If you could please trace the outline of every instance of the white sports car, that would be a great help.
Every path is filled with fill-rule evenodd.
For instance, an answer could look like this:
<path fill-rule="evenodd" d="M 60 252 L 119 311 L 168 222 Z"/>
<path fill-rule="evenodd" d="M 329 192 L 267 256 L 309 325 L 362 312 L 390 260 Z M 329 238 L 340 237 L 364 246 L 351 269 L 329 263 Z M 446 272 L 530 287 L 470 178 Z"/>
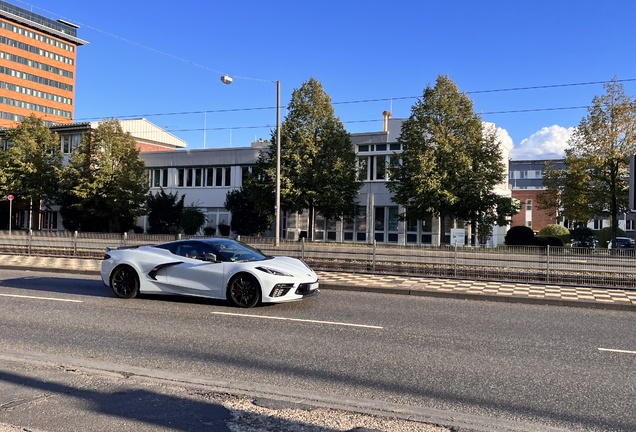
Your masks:
<path fill-rule="evenodd" d="M 116 295 L 123 298 L 134 298 L 138 293 L 186 295 L 228 300 L 236 306 L 250 308 L 261 302 L 268 303 L 292 301 L 314 296 L 319 293 L 317 275 L 304 261 L 288 257 L 271 257 L 245 244 L 230 239 L 207 239 L 203 240 L 185 240 L 150 246 L 124 247 L 107 251 L 101 266 L 101 276 L 104 283 L 113 289 Z"/>

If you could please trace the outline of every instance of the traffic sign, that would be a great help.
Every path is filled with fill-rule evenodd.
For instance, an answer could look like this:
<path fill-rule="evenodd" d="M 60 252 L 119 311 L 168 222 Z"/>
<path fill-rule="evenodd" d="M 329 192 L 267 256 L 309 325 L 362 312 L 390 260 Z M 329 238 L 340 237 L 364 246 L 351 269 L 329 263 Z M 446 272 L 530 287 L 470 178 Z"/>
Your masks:
<path fill-rule="evenodd" d="M 11 201 L 15 198 L 14 197 L 13 195 L 9 195 L 8 198 L 9 201 Z"/>

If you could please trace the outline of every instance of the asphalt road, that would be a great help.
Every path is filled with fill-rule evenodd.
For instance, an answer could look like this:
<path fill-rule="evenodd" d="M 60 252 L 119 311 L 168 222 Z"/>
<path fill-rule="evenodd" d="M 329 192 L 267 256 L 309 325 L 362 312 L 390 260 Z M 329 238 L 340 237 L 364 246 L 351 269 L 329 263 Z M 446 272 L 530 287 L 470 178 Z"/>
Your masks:
<path fill-rule="evenodd" d="M 243 310 L 232 308 L 224 302 L 172 297 L 146 297 L 130 300 L 116 299 L 97 277 L 4 271 L 0 275 L 0 346 L 8 350 L 56 355 L 263 384 L 411 405 L 579 430 L 636 430 L 636 412 L 633 408 L 636 392 L 636 314 L 628 312 L 335 291 L 324 291 L 320 297 L 308 301 Z"/>

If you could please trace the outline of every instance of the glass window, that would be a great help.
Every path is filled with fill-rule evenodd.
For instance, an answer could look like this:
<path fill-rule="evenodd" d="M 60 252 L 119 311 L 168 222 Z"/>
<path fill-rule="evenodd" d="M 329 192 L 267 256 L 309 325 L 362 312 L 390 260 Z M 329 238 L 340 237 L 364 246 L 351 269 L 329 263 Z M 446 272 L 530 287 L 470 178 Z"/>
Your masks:
<path fill-rule="evenodd" d="M 231 167 L 227 167 L 226 169 L 225 167 L 225 181 L 224 185 L 227 186 L 231 186 Z"/>
<path fill-rule="evenodd" d="M 376 151 L 386 151 L 387 145 L 385 144 L 378 144 L 380 145 L 376 145 L 375 148 Z"/>
<path fill-rule="evenodd" d="M 215 186 L 219 187 L 222 186 L 222 177 L 223 169 L 221 168 L 216 168 L 215 174 L 216 176 L 215 182 Z"/>
<path fill-rule="evenodd" d="M 246 184 L 250 174 L 251 174 L 251 167 L 247 167 L 243 166 L 245 167 L 241 167 L 241 179 L 242 185 L 245 185 Z"/>
<path fill-rule="evenodd" d="M 161 176 L 161 172 L 159 169 L 155 169 L 154 171 L 153 178 L 153 187 L 160 187 Z"/>
<path fill-rule="evenodd" d="M 182 187 L 185 185 L 185 180 L 184 182 L 185 175 L 185 171 L 182 167 L 181 169 L 178 169 L 177 186 Z"/>
<path fill-rule="evenodd" d="M 432 216 L 429 216 L 422 220 L 422 232 L 432 232 Z"/>
<path fill-rule="evenodd" d="M 202 186 L 202 170 L 201 168 L 197 168 L 196 170 L 195 168 L 195 183 L 194 185 L 198 187 Z"/>
<path fill-rule="evenodd" d="M 398 224 L 399 218 L 398 207 L 389 207 L 388 210 L 388 231 L 398 231 Z"/>
<path fill-rule="evenodd" d="M 368 157 L 361 157 L 359 158 L 358 159 L 358 179 L 361 181 L 367 180 L 368 164 Z"/>
<path fill-rule="evenodd" d="M 406 228 L 407 232 L 417 232 L 418 228 L 418 221 L 415 219 L 410 219 L 406 221 Z"/>
<path fill-rule="evenodd" d="M 193 174 L 192 169 L 186 169 L 186 187 L 192 187 L 193 183 Z"/>
<path fill-rule="evenodd" d="M 385 227 L 385 208 L 383 207 L 375 207 L 374 228 L 375 231 L 384 231 Z"/>
<path fill-rule="evenodd" d="M 376 159 L 377 159 L 375 175 L 375 179 L 377 180 L 381 180 L 385 179 L 386 169 L 386 156 L 377 156 Z"/>
<path fill-rule="evenodd" d="M 167 187 L 168 185 L 168 169 L 164 169 L 163 171 L 162 184 L 163 187 Z"/>
<path fill-rule="evenodd" d="M 359 145 L 358 147 L 358 151 L 361 152 L 365 152 L 369 151 L 369 146 L 367 145 Z"/>
<path fill-rule="evenodd" d="M 538 179 L 542 178 L 542 170 L 536 170 L 535 173 L 535 178 L 539 178 Z"/>
<path fill-rule="evenodd" d="M 206 186 L 210 187 L 214 186 L 214 168 L 208 168 L 207 171 L 206 182 Z"/>
<path fill-rule="evenodd" d="M 70 154 L 72 150 L 71 149 L 71 136 L 69 135 L 65 135 L 63 136 L 62 137 L 62 150 L 63 154 Z"/>
<path fill-rule="evenodd" d="M 401 150 L 401 144 L 397 143 L 392 143 L 394 144 L 390 144 L 390 150 L 397 151 Z"/>
<path fill-rule="evenodd" d="M 509 179 L 513 179 L 515 178 L 514 173 L 514 171 L 509 171 Z"/>
<path fill-rule="evenodd" d="M 519 171 L 519 179 L 527 179 L 528 177 L 528 171 Z"/>
<path fill-rule="evenodd" d="M 532 200 L 528 199 L 527 201 L 526 199 L 526 210 L 532 210 Z"/>

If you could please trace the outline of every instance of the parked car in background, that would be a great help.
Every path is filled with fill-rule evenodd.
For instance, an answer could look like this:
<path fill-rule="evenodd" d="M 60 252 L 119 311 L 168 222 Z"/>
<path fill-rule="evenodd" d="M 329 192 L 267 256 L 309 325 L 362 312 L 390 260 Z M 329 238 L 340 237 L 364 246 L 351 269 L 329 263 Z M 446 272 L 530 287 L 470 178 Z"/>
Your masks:
<path fill-rule="evenodd" d="M 635 248 L 635 244 L 634 239 L 633 239 L 626 237 L 616 237 L 617 245 L 616 249 L 633 249 Z M 608 249 L 612 249 L 612 242 L 611 240 L 608 244 Z"/>

